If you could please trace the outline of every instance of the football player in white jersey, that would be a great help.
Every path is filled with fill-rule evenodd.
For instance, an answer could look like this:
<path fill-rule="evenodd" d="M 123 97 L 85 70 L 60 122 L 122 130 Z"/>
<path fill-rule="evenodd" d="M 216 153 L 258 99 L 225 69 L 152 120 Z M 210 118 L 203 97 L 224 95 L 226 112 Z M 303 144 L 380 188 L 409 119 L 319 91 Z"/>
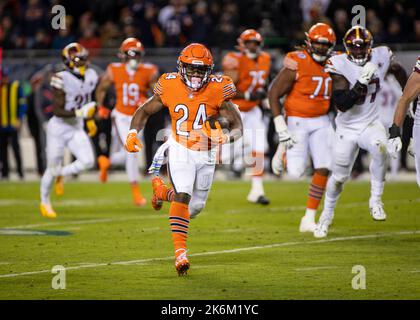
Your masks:
<path fill-rule="evenodd" d="M 89 138 L 83 127 L 85 119 L 92 119 L 96 110 L 96 102 L 90 102 L 98 81 L 98 76 L 95 70 L 88 66 L 88 51 L 78 43 L 71 43 L 62 50 L 62 59 L 67 69 L 52 75 L 51 82 L 53 97 L 54 115 L 49 121 L 47 127 L 47 168 L 42 178 L 40 187 L 41 199 L 40 210 L 43 217 L 56 218 L 56 213 L 50 203 L 50 191 L 55 178 L 76 174 L 94 166 L 94 152 Z M 77 159 L 70 164 L 62 167 L 64 152 L 66 146 Z"/>
<path fill-rule="evenodd" d="M 392 62 L 393 55 L 389 47 L 381 46 L 372 49 L 373 39 L 369 31 L 361 26 L 354 26 L 346 32 L 343 40 L 346 52 L 332 57 L 326 62 L 326 70 L 330 73 L 332 80 L 332 101 L 338 112 L 336 119 L 336 129 L 333 144 L 333 159 L 332 174 L 328 179 L 323 210 L 318 223 L 314 231 L 314 236 L 321 238 L 327 236 L 329 226 L 332 221 L 336 204 L 345 182 L 349 177 L 360 147 L 366 150 L 371 154 L 372 159 L 369 168 L 371 175 L 371 195 L 369 201 L 370 212 L 374 220 L 381 221 L 385 220 L 386 216 L 381 199 L 385 180 L 387 153 L 386 149 L 387 139 L 386 131 L 379 119 L 377 94 L 388 70 L 397 70 L 402 69 L 400 65 Z"/>
<path fill-rule="evenodd" d="M 400 129 L 402 126 L 407 110 L 411 102 L 415 100 L 420 94 L 420 56 L 419 56 L 416 64 L 404 88 L 403 93 L 398 103 L 395 113 L 392 126 L 389 130 L 390 135 L 387 147 L 389 153 L 393 156 L 400 151 L 402 147 L 401 134 Z M 413 140 L 413 151 L 415 159 L 416 175 L 417 183 L 420 188 L 420 109 L 418 104 L 417 106 L 414 119 L 413 134 L 412 132 Z"/>
<path fill-rule="evenodd" d="M 402 87 L 406 81 L 406 76 L 404 76 L 404 82 L 400 83 L 393 73 L 388 72 L 384 80 L 381 84 L 380 90 L 378 94 L 380 111 L 379 113 L 380 119 L 385 128 L 391 127 L 398 100 L 402 94 Z M 395 157 L 390 157 L 389 161 L 391 177 L 395 178 L 397 176 L 400 164 L 400 152 L 398 152 Z"/>

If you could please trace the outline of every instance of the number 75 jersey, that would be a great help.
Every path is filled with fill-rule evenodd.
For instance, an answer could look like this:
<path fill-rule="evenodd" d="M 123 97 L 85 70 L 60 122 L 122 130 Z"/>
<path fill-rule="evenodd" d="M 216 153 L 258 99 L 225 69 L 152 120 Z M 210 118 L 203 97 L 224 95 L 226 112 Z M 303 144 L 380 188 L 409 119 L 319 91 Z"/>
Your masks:
<path fill-rule="evenodd" d="M 370 61 L 379 67 L 368 84 L 366 92 L 353 107 L 345 112 L 338 112 L 336 119 L 337 126 L 348 128 L 359 131 L 365 129 L 370 123 L 379 118 L 379 103 L 377 97 L 379 90 L 387 72 L 393 57 L 392 51 L 387 46 L 380 46 L 372 49 Z M 349 87 L 352 88 L 362 74 L 363 66 L 359 66 L 348 59 L 346 54 L 342 54 L 331 57 L 326 64 L 326 69 L 329 73 L 341 75 L 346 78 L 349 83 Z"/>
<path fill-rule="evenodd" d="M 188 88 L 181 79 L 179 73 L 165 73 L 159 79 L 154 88 L 154 94 L 159 96 L 164 106 L 168 108 L 170 114 L 172 126 L 172 135 L 177 142 L 190 149 L 195 150 L 208 150 L 210 146 L 209 140 L 202 132 L 203 124 L 207 118 L 219 114 L 219 110 L 223 102 L 232 99 L 236 94 L 236 88 L 230 77 L 224 76 L 219 77 L 211 75 L 207 84 L 199 90 L 194 92 L 188 89 Z"/>

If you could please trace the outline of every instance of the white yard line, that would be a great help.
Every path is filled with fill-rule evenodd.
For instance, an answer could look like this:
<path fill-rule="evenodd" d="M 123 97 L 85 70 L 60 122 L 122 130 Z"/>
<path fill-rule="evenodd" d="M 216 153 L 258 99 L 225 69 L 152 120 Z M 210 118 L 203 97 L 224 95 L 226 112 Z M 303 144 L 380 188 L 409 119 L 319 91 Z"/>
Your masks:
<path fill-rule="evenodd" d="M 404 231 L 375 234 L 341 237 L 309 241 L 302 241 L 278 243 L 258 246 L 248 247 L 217 251 L 205 252 L 190 254 L 189 257 L 200 256 L 210 256 L 214 255 L 236 253 L 249 251 L 253 251 L 261 249 L 268 249 L 280 247 L 313 244 L 318 244 L 342 241 L 360 240 L 393 236 L 408 235 L 416 235 L 420 234 L 420 230 L 416 230 L 414 231 Z M 107 263 L 99 263 L 79 264 L 78 266 L 66 267 L 66 270 L 77 270 L 87 268 L 95 268 L 104 266 L 123 265 L 143 264 L 151 262 L 167 260 L 173 260 L 173 256 L 169 257 L 152 258 L 135 260 L 111 262 Z M 4 274 L 0 275 L 0 278 L 6 278 L 17 277 L 27 275 L 35 275 L 45 273 L 51 273 L 51 269 L 47 270 L 42 270 L 10 274 Z"/>
<path fill-rule="evenodd" d="M 335 269 L 339 267 L 336 266 L 320 266 L 316 267 L 311 267 L 301 268 L 293 269 L 296 271 L 311 271 L 318 270 Z"/>
<path fill-rule="evenodd" d="M 255 211 L 267 211 L 272 212 L 287 211 L 285 212 L 292 211 L 302 211 L 306 210 L 306 206 L 294 206 L 274 207 L 258 207 L 248 208 L 234 209 L 225 211 L 225 213 L 232 214 L 236 214 L 244 212 Z M 420 203 L 420 198 L 416 198 L 414 199 L 400 199 L 388 200 L 384 201 L 385 209 L 387 205 L 401 204 Z M 363 202 L 354 202 L 339 204 L 339 209 L 344 208 L 352 208 L 362 206 L 366 206 L 368 209 L 368 200 Z"/>
<path fill-rule="evenodd" d="M 105 223 L 118 222 L 120 221 L 158 219 L 166 218 L 165 214 L 156 213 L 156 215 L 153 214 L 143 215 L 140 211 L 139 216 L 129 216 L 113 218 L 78 220 L 63 221 L 51 222 L 13 226 L 0 226 L 0 228 L 7 229 L 23 229 L 54 226 L 77 225 Z M 282 211 L 301 211 L 307 208 L 304 206 L 285 206 L 281 207 L 256 207 L 230 210 L 226 210 L 225 213 L 234 214 L 245 212 L 262 210 L 265 211 L 275 212 Z M 420 203 L 420 198 L 411 199 L 389 200 L 385 202 L 385 205 L 399 204 Z M 340 204 L 340 208 L 350 208 L 368 205 L 368 201 L 364 202 L 355 202 Z M 235 232 L 232 229 L 231 232 Z"/>
<path fill-rule="evenodd" d="M 42 227 L 73 225 L 95 224 L 102 223 L 117 222 L 121 221 L 138 220 L 161 219 L 167 216 L 158 214 L 154 215 L 143 215 L 140 212 L 138 216 L 130 216 L 114 218 L 93 219 L 79 220 L 75 220 L 44 223 L 32 224 L 21 225 L 15 226 L 10 226 L 0 227 L 2 229 L 24 229 Z"/>
<path fill-rule="evenodd" d="M 57 200 L 54 204 L 59 207 L 64 206 L 62 207 L 69 206 L 77 206 L 96 205 L 99 203 L 102 205 L 112 204 L 113 205 L 123 205 L 131 202 L 131 199 L 123 200 L 118 200 L 107 198 L 96 198 L 94 199 L 77 199 L 61 200 Z M 6 206 L 19 205 L 30 205 L 30 206 L 39 204 L 39 200 L 23 199 L 0 199 L 0 207 Z"/>

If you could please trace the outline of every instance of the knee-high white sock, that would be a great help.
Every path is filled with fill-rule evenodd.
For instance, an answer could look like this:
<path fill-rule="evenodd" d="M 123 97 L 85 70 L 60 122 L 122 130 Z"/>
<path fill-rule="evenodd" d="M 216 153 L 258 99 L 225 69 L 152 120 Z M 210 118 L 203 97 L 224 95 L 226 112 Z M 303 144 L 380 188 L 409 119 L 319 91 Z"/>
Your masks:
<path fill-rule="evenodd" d="M 369 205 L 372 206 L 372 205 L 381 201 L 382 196 L 384 188 L 384 181 L 378 181 L 372 178 L 371 181 L 371 196 L 369 200 Z"/>
<path fill-rule="evenodd" d="M 66 176 L 70 175 L 77 174 L 85 169 L 85 165 L 79 160 L 75 160 L 75 161 L 68 165 L 62 168 L 61 173 L 62 176 Z"/>
<path fill-rule="evenodd" d="M 138 182 L 139 178 L 139 172 L 138 159 L 137 154 L 129 153 L 131 154 L 127 154 L 126 163 L 126 171 L 128 178 L 129 182 L 133 183 L 134 182 Z"/>
<path fill-rule="evenodd" d="M 329 223 L 333 220 L 334 211 L 337 201 L 343 189 L 343 183 L 335 179 L 332 175 L 328 180 L 325 194 L 323 210 L 319 220 L 321 224 L 326 222 Z"/>
<path fill-rule="evenodd" d="M 54 177 L 51 172 L 51 169 L 47 168 L 44 173 L 41 179 L 40 194 L 41 198 L 41 202 L 46 204 L 50 204 L 50 192 L 54 179 Z"/>
<path fill-rule="evenodd" d="M 369 168 L 371 175 L 371 196 L 369 202 L 370 206 L 375 203 L 379 202 L 381 199 L 384 187 L 385 176 L 386 172 L 386 154 L 378 153 L 380 154 L 372 154 L 372 159 Z"/>
<path fill-rule="evenodd" d="M 251 181 L 252 186 L 251 189 L 251 193 L 254 193 L 260 195 L 264 195 L 263 179 L 262 176 L 252 176 Z"/>

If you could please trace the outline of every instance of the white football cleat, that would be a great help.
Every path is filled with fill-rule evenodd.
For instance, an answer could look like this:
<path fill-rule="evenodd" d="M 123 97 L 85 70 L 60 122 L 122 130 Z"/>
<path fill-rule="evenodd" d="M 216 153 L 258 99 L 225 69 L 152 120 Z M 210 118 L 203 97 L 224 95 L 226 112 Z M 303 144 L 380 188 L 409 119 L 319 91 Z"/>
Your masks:
<path fill-rule="evenodd" d="M 328 233 L 329 225 L 328 223 L 318 223 L 316 226 L 314 231 L 313 234 L 315 238 L 323 238 L 327 237 Z"/>
<path fill-rule="evenodd" d="M 383 208 L 383 203 L 381 202 L 379 202 L 371 206 L 370 207 L 370 211 L 372 218 L 376 221 L 385 221 L 387 216 Z"/>
<path fill-rule="evenodd" d="M 301 218 L 301 220 L 299 230 L 301 233 L 306 232 L 314 232 L 317 224 L 315 223 L 314 218 L 307 215 L 306 215 Z"/>

